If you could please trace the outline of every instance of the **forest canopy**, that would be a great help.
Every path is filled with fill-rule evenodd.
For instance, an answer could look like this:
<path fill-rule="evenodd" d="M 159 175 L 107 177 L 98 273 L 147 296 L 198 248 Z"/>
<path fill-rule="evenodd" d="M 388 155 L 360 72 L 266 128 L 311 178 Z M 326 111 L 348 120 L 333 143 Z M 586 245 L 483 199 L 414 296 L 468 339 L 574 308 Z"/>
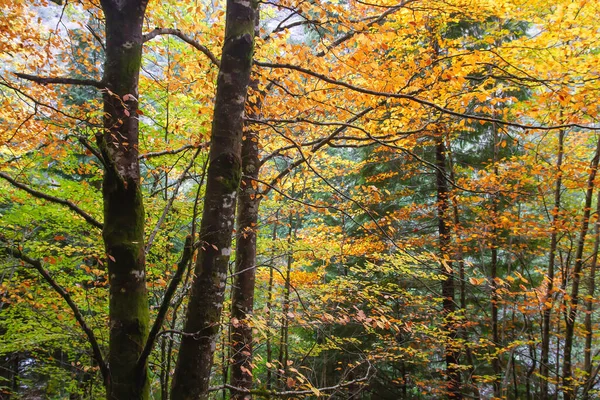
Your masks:
<path fill-rule="evenodd" d="M 591 399 L 600 397 L 600 315 L 597 286 L 600 239 L 600 104 L 600 2 L 593 0 L 83 0 L 0 0 L 0 399 L 339 399 Z"/>

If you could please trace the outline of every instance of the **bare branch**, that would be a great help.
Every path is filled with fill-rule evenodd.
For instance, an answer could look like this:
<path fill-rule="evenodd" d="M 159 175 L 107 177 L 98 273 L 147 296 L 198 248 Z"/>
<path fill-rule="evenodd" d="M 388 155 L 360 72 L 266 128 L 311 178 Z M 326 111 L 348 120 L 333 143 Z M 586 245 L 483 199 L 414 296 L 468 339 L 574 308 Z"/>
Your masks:
<path fill-rule="evenodd" d="M 93 80 L 89 79 L 83 79 L 63 77 L 43 77 L 21 73 L 15 73 L 16 76 L 20 78 L 35 82 L 42 85 L 53 84 L 64 84 L 69 85 L 88 86 L 95 87 L 99 89 L 106 89 L 107 85 L 102 81 Z"/>
<path fill-rule="evenodd" d="M 0 177 L 4 179 L 14 186 L 25 191 L 35 197 L 39 198 L 55 203 L 63 205 L 67 207 L 85 219 L 89 223 L 97 228 L 101 229 L 103 228 L 103 224 L 96 220 L 96 219 L 69 200 L 65 200 L 60 198 L 49 195 L 31 188 L 24 184 L 17 181 L 4 172 L 0 172 Z"/>
<path fill-rule="evenodd" d="M 66 301 L 74 315 L 75 318 L 85 334 L 92 348 L 94 357 L 99 366 L 102 375 L 105 382 L 107 382 L 109 375 L 108 367 L 103 358 L 99 344 L 92 330 L 87 324 L 81 312 L 67 291 L 54 280 L 49 273 L 43 266 L 40 260 L 31 258 L 26 255 L 20 250 L 11 246 L 5 241 L 3 237 L 0 237 L 0 242 L 4 248 L 10 255 L 27 263 L 34 267 L 49 285 Z"/>
<path fill-rule="evenodd" d="M 194 148 L 207 148 L 210 144 L 207 142 L 199 144 L 193 145 L 191 144 L 185 145 L 177 149 L 158 151 L 154 152 L 150 152 L 143 154 L 138 157 L 141 160 L 166 155 L 172 155 L 177 154 L 183 151 Z"/>
<path fill-rule="evenodd" d="M 144 35 L 143 36 L 143 42 L 149 41 L 160 35 L 172 35 L 177 37 L 203 53 L 210 59 L 212 63 L 218 67 L 220 67 L 220 62 L 217 58 L 208 48 L 204 46 L 194 39 L 180 31 L 179 29 L 165 28 L 155 28 L 154 30 Z"/>

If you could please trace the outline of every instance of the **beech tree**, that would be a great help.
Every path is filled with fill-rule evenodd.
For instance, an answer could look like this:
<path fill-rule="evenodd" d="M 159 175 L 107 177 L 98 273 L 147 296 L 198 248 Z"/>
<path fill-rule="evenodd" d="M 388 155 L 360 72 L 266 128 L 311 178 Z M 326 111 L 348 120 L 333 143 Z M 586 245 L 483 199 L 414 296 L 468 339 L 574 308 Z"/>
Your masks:
<path fill-rule="evenodd" d="M 108 356 L 105 361 L 92 332 L 80 321 L 87 333 L 106 386 L 108 399 L 148 398 L 148 384 L 146 368 L 147 359 L 141 357 L 148 333 L 149 313 L 145 275 L 144 231 L 145 219 L 138 158 L 138 138 L 139 134 L 138 109 L 138 85 L 142 53 L 142 29 L 147 0 L 118 1 L 106 0 L 101 2 L 105 18 L 105 52 L 104 75 L 101 81 L 96 82 L 65 78 L 47 78 L 21 74 L 22 78 L 45 84 L 69 84 L 94 86 L 103 91 L 104 131 L 98 134 L 97 142 L 104 171 L 103 193 L 104 207 L 104 221 L 102 225 L 102 234 L 108 259 L 108 273 L 110 285 L 109 325 L 110 333 Z"/>
<path fill-rule="evenodd" d="M 247 91 L 250 80 L 257 9 L 258 3 L 227 0 L 225 36 L 218 78 L 210 146 L 206 193 L 204 200 L 204 211 L 199 233 L 201 250 L 196 262 L 195 272 L 177 364 L 173 379 L 173 387 L 171 395 L 174 400 L 207 398 L 220 319 L 223 306 L 229 259 L 232 252 L 231 246 L 237 196 L 242 170 L 241 148 Z"/>

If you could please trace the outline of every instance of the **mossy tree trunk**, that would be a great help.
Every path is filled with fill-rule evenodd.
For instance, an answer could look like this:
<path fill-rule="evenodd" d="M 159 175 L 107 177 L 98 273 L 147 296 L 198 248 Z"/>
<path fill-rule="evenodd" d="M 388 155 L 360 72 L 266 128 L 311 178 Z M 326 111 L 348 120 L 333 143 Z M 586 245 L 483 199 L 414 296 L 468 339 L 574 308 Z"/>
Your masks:
<path fill-rule="evenodd" d="M 171 399 L 207 399 L 213 357 L 223 304 L 228 264 L 231 252 L 232 231 L 234 222 L 236 198 L 241 176 L 241 158 L 242 132 L 247 89 L 249 84 L 254 40 L 255 17 L 257 8 L 257 2 L 227 0 L 225 37 L 217 86 L 207 178 L 207 184 L 203 216 L 200 230 L 201 250 L 195 266 L 195 278 L 191 292 L 184 330 L 188 335 L 183 336 L 173 381 Z"/>
<path fill-rule="evenodd" d="M 142 372 L 135 367 L 148 333 L 149 313 L 145 275 L 144 232 L 144 210 L 140 185 L 140 175 L 138 157 L 138 144 L 139 124 L 137 111 L 138 107 L 138 83 L 142 52 L 142 26 L 147 0 L 102 0 L 101 4 L 105 15 L 106 55 L 103 80 L 109 89 L 103 92 L 104 106 L 104 133 L 98 136 L 98 144 L 101 150 L 105 167 L 103 186 L 104 210 L 104 222 L 103 237 L 107 256 L 110 287 L 110 301 L 109 375 L 107 385 L 107 398 L 113 400 L 148 399 L 148 384 L 145 367 Z"/>

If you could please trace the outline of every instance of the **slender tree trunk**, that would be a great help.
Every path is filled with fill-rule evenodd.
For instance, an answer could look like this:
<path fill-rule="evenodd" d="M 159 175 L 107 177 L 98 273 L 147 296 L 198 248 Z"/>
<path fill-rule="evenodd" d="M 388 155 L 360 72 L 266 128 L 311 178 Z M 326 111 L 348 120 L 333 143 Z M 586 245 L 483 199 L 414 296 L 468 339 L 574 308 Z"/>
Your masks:
<path fill-rule="evenodd" d="M 471 380 L 470 388 L 473 393 L 473 397 L 479 399 L 480 394 L 475 377 L 475 373 L 473 353 L 469 344 L 469 339 L 467 330 L 463 327 L 459 331 L 460 336 L 464 343 L 468 377 L 465 381 Z M 465 264 L 463 252 L 460 246 L 457 246 L 455 257 L 459 267 L 459 282 L 460 302 L 459 304 L 461 315 L 465 320 L 468 320 L 467 315 L 466 281 L 465 276 Z M 461 229 L 459 214 L 459 208 L 457 199 L 453 195 L 452 200 L 453 220 L 456 233 Z M 456 183 L 453 158 L 449 157 L 449 165 L 450 179 Z M 452 155 L 450 146 L 448 146 L 447 152 Z"/>
<path fill-rule="evenodd" d="M 285 274 L 285 278 L 282 308 L 280 341 L 279 350 L 279 361 L 280 367 L 283 371 L 280 377 L 281 388 L 286 391 L 286 382 L 288 375 L 289 368 L 288 364 L 289 354 L 289 345 L 288 341 L 289 333 L 289 323 L 290 303 L 290 294 L 291 284 L 290 286 L 291 269 L 293 261 L 293 253 L 292 238 L 295 228 L 295 224 L 293 215 L 290 211 L 289 222 L 289 228 L 287 241 L 288 243 L 288 253 Z"/>
<path fill-rule="evenodd" d="M 107 256 L 110 287 L 110 304 L 109 319 L 110 333 L 108 362 L 110 370 L 107 385 L 107 399 L 116 400 L 147 399 L 148 395 L 148 382 L 145 369 L 136 372 L 136 362 L 141 353 L 148 333 L 149 313 L 145 275 L 144 230 L 144 210 L 140 182 L 138 155 L 138 82 L 142 51 L 142 26 L 147 0 L 101 0 L 106 20 L 106 58 L 104 70 L 104 80 L 108 88 L 104 93 L 104 133 L 98 136 L 98 145 L 102 152 L 105 169 L 103 185 L 104 215 L 103 237 Z"/>
<path fill-rule="evenodd" d="M 252 330 L 248 320 L 253 311 L 256 265 L 256 249 L 258 214 L 260 199 L 257 195 L 256 184 L 259 168 L 258 149 L 256 133 L 249 130 L 245 134 L 246 138 L 242 147 L 242 162 L 244 175 L 238 197 L 237 225 L 238 235 L 236 250 L 236 267 L 232 298 L 232 332 L 233 362 L 231 366 L 231 385 L 238 388 L 252 389 Z M 232 399 L 246 399 L 252 396 L 233 393 Z"/>
<path fill-rule="evenodd" d="M 547 275 L 548 285 L 544 305 L 542 328 L 542 342 L 540 366 L 541 384 L 541 396 L 542 400 L 549 400 L 548 386 L 549 372 L 549 354 L 550 336 L 551 314 L 553 303 L 553 288 L 555 272 L 555 260 L 558 241 L 558 233 L 557 231 L 561 201 L 562 179 L 562 166 L 564 151 L 564 142 L 565 130 L 559 131 L 559 139 L 557 153 L 556 171 L 557 175 L 554 193 L 554 204 L 552 213 L 551 238 L 548 269 Z"/>
<path fill-rule="evenodd" d="M 268 292 L 266 306 L 267 335 L 266 344 L 266 357 L 267 365 L 271 365 L 273 357 L 272 354 L 272 339 L 271 328 L 273 324 L 272 312 L 273 298 L 274 269 L 272 265 L 269 271 Z M 272 240 L 273 250 L 272 263 L 275 263 L 275 245 L 277 237 L 278 213 L 276 211 L 272 234 Z M 267 390 L 271 390 L 272 386 L 272 372 L 271 367 L 268 367 L 267 372 L 266 386 Z"/>
<path fill-rule="evenodd" d="M 292 258 L 291 253 L 288 258 L 286 269 L 284 292 L 284 297 L 282 306 L 281 327 L 279 350 L 279 361 L 280 367 L 283 371 L 283 372 L 280 378 L 281 383 L 281 387 L 284 391 L 286 387 L 286 381 L 288 374 L 288 361 L 289 353 L 288 340 L 289 320 L 288 316 L 290 307 L 290 303 L 289 299 L 290 295 L 290 288 L 289 281 Z"/>
<path fill-rule="evenodd" d="M 172 400 L 207 399 L 212 364 L 223 303 L 228 264 L 231 252 L 232 231 L 234 222 L 236 198 L 241 176 L 241 154 L 243 119 L 253 51 L 255 20 L 257 2 L 246 2 L 227 0 L 226 29 L 220 69 L 218 77 L 207 179 L 207 186 L 200 232 L 202 247 L 195 266 L 195 276 L 188 305 L 184 331 L 191 334 L 183 336 L 173 381 Z"/>
<path fill-rule="evenodd" d="M 579 287 L 581 279 L 581 274 L 584 262 L 583 258 L 586 236 L 588 231 L 594 187 L 594 183 L 597 173 L 600 154 L 600 139 L 599 139 L 594 157 L 591 163 L 591 171 L 588 180 L 584 207 L 576 253 L 574 266 L 572 274 L 572 282 L 570 298 L 568 302 L 568 315 L 566 319 L 565 330 L 564 355 L 563 366 L 563 380 L 564 400 L 570 400 L 575 398 L 575 383 L 573 378 L 572 355 L 572 350 L 574 338 L 575 323 L 578 311 L 579 303 Z"/>
<path fill-rule="evenodd" d="M 436 147 L 436 173 L 438 224 L 440 251 L 442 259 L 445 264 L 442 268 L 442 273 L 444 277 L 442 281 L 443 313 L 445 318 L 444 327 L 447 336 L 446 340 L 445 349 L 446 371 L 448 383 L 448 397 L 452 399 L 458 399 L 462 398 L 461 389 L 461 375 L 459 365 L 458 354 L 454 347 L 457 336 L 456 323 L 454 319 L 455 305 L 455 296 L 453 264 L 450 260 L 451 228 L 448 223 L 449 196 L 449 192 L 447 180 L 446 153 L 446 147 L 444 141 L 444 137 L 440 136 L 437 140 Z"/>
<path fill-rule="evenodd" d="M 593 329 L 592 319 L 593 307 L 593 301 L 595 294 L 595 278 L 597 267 L 598 257 L 598 253 L 600 249 L 600 191 L 597 196 L 595 232 L 595 236 L 594 249 L 590 269 L 588 283 L 588 297 L 586 301 L 586 312 L 584 325 L 586 333 L 585 334 L 584 359 L 584 370 L 587 374 L 588 380 L 594 379 L 592 375 L 592 351 Z M 584 392 L 584 396 L 588 395 Z M 585 387 L 589 386 L 587 383 Z"/>
<path fill-rule="evenodd" d="M 491 254 L 490 269 L 491 291 L 491 319 L 492 341 L 494 345 L 494 351 L 497 351 L 500 344 L 498 317 L 498 303 L 499 299 L 498 292 L 498 285 L 496 279 L 498 274 L 497 230 L 494 224 L 498 213 L 498 199 L 496 193 L 491 198 L 492 203 L 491 207 L 492 217 L 491 241 L 490 248 Z M 496 354 L 492 359 L 492 367 L 495 377 L 493 383 L 494 397 L 501 397 L 502 386 L 500 376 L 502 369 L 499 357 Z M 493 172 L 495 176 L 499 175 L 497 163 L 498 159 L 498 148 L 497 127 L 494 123 L 493 130 L 493 137 L 492 141 L 493 151 Z"/>

